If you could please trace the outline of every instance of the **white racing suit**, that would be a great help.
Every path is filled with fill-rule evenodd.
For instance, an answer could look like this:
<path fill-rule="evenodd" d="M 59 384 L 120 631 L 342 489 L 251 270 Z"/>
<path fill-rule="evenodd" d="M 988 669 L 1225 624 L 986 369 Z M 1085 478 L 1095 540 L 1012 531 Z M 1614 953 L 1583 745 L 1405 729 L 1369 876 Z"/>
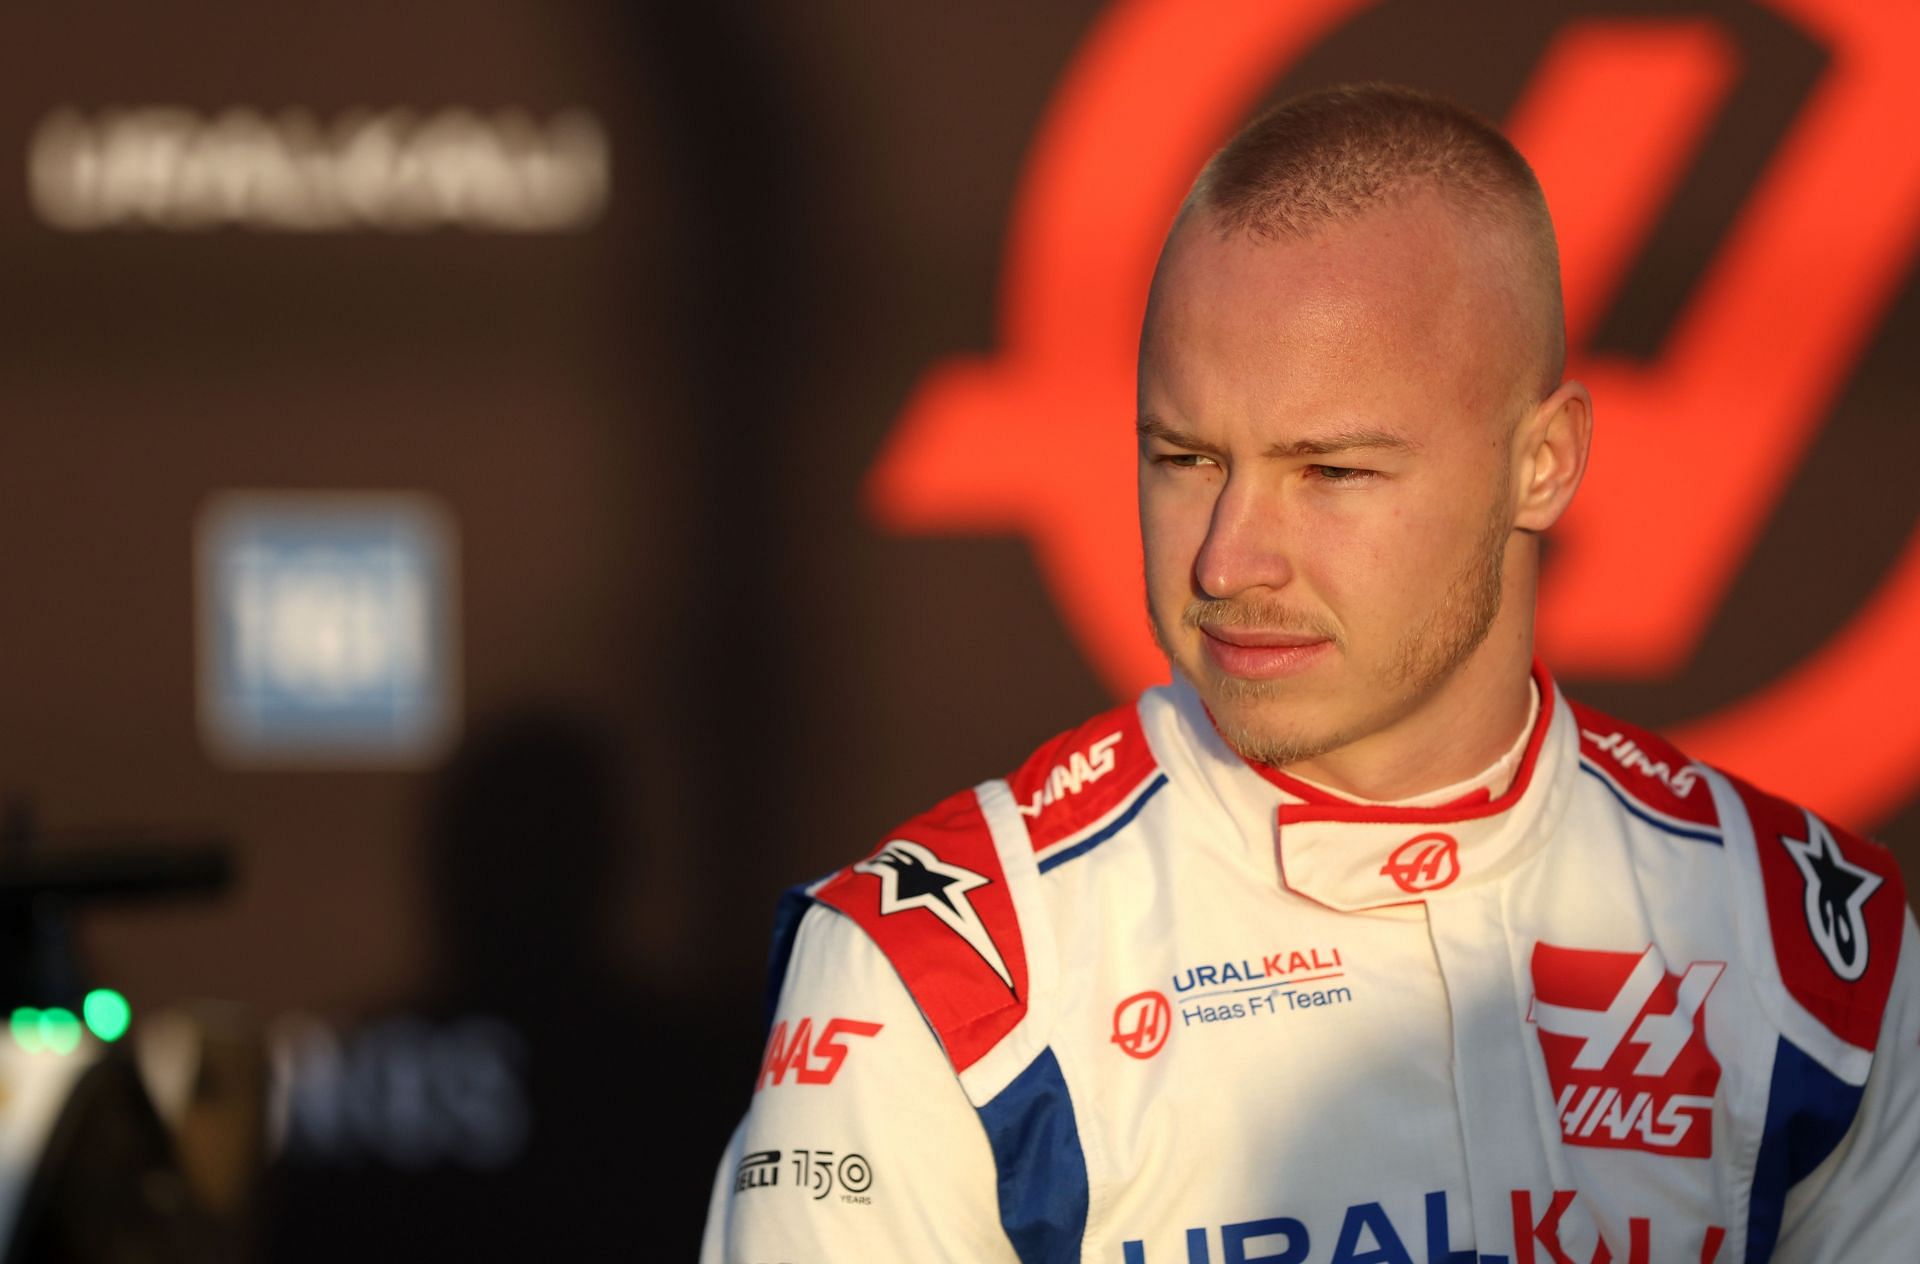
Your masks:
<path fill-rule="evenodd" d="M 1166 686 L 1049 742 L 1012 775 L 957 795 L 891 833 L 869 858 L 789 898 L 776 939 L 772 1025 L 752 1104 L 719 1167 L 701 1258 L 708 1264 L 934 1261 L 1138 1264 L 1706 1264 L 1920 1261 L 1920 941 L 1891 855 L 1796 807 L 1686 758 L 1661 739 L 1567 702 L 1538 670 L 1540 710 L 1509 789 L 1434 808 L 1357 805 L 1243 761 L 1224 745 L 1189 686 Z"/>

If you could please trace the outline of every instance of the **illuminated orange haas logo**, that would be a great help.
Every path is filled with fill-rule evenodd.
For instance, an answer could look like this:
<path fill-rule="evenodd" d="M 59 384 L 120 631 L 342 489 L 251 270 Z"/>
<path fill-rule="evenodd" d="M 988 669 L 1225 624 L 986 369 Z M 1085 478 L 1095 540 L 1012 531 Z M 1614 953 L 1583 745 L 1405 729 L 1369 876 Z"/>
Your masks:
<path fill-rule="evenodd" d="M 1710 19 L 1588 19 L 1563 28 L 1505 124 L 1542 178 L 1561 237 L 1573 373 L 1592 386 L 1603 428 L 1588 477 L 1543 578 L 1538 627 L 1546 659 L 1574 675 L 1657 679 L 1684 666 L 1910 266 L 1920 234 L 1920 153 L 1900 130 L 1920 112 L 1920 6 L 1860 0 L 1770 0 L 1830 52 L 1826 69 L 1657 354 L 1647 361 L 1605 358 L 1583 350 L 1739 73 L 1735 48 Z M 1037 135 L 1018 194 L 1004 264 L 998 353 L 940 363 L 917 386 L 871 474 L 867 495 L 878 520 L 901 532 L 1024 534 L 1071 633 L 1110 686 L 1125 697 L 1166 674 L 1144 627 L 1130 423 L 1137 330 L 1157 248 L 1191 176 L 1296 59 L 1367 5 L 1360 0 L 1214 0 L 1201 18 L 1184 0 L 1122 0 L 1098 22 L 1064 77 Z M 1920 637 L 1920 533 L 1915 534 L 1870 601 L 1815 654 L 1758 692 L 1673 734 L 1686 749 L 1853 821 L 1871 820 L 1901 805 L 1920 776 L 1920 678 L 1909 662 Z M 1022 460 L 1012 463 L 976 440 L 986 422 L 1021 434 Z"/>

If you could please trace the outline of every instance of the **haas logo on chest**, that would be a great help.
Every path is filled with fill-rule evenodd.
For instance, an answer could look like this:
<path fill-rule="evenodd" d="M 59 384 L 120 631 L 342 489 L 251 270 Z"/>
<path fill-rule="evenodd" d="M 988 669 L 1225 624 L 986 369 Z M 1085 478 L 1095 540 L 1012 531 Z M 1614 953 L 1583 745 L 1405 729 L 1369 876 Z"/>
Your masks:
<path fill-rule="evenodd" d="M 1704 1159 L 1712 1150 L 1711 1111 L 1722 1069 L 1705 1041 L 1705 1002 L 1726 967 L 1720 962 L 1693 962 L 1680 975 L 1669 974 L 1655 946 L 1638 953 L 1580 950 L 1537 943 L 1530 962 L 1536 996 L 1528 1020 L 1536 1025 L 1565 1143 Z"/>
<path fill-rule="evenodd" d="M 1120 1002 L 1114 1011 L 1111 1041 L 1130 1057 L 1142 1060 L 1150 1059 L 1164 1047 L 1171 1029 L 1171 1007 L 1166 997 L 1160 992 L 1149 990 L 1134 995 Z"/>

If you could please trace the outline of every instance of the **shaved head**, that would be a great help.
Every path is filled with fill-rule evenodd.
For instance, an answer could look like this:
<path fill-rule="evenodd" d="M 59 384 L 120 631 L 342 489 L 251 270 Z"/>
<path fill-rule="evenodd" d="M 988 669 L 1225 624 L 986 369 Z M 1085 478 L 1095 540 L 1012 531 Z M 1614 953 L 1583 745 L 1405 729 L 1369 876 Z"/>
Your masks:
<path fill-rule="evenodd" d="M 1511 302 L 1519 372 L 1533 401 L 1557 387 L 1565 368 L 1564 324 L 1557 248 L 1545 198 L 1525 158 L 1492 125 L 1465 108 L 1409 88 L 1381 83 L 1338 86 L 1294 98 L 1256 118 L 1231 139 L 1205 166 L 1181 210 L 1182 227 L 1197 216 L 1219 233 L 1267 241 L 1310 238 L 1337 224 L 1433 195 L 1485 249 L 1485 261 Z"/>
<path fill-rule="evenodd" d="M 1579 382 L 1562 382 L 1564 345 L 1557 258 L 1547 207 L 1527 164 L 1491 126 L 1460 108 L 1406 89 L 1363 84 L 1300 97 L 1259 118 L 1231 140 L 1201 173 L 1158 261 L 1142 332 L 1137 420 L 1141 524 L 1150 620 L 1171 663 L 1195 688 L 1223 737 L 1244 755 L 1374 799 L 1428 791 L 1484 768 L 1513 744 L 1529 713 L 1533 612 L 1541 534 L 1561 516 L 1580 480 L 1591 430 L 1591 399 Z"/>

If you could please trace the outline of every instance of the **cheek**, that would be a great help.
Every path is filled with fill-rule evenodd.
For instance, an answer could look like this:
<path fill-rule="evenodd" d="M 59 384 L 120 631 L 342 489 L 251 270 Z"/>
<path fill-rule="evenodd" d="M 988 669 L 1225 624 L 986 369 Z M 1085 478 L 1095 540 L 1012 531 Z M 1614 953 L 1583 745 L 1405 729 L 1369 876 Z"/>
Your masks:
<path fill-rule="evenodd" d="M 1487 542 L 1489 519 L 1487 507 L 1477 504 L 1469 505 L 1463 497 L 1460 503 L 1449 505 L 1447 512 L 1434 514 L 1420 539 L 1417 559 L 1419 612 L 1423 615 L 1456 598 L 1463 582 L 1477 582 L 1484 569 L 1483 560 Z"/>
<path fill-rule="evenodd" d="M 1209 522 L 1207 507 L 1197 497 L 1178 495 L 1178 489 L 1143 484 L 1140 497 L 1141 533 L 1149 598 L 1157 603 L 1165 600 L 1184 601 L 1191 586 L 1192 570 Z M 1154 473 L 1148 470 L 1144 478 L 1154 478 Z"/>
<path fill-rule="evenodd" d="M 1426 606 L 1432 592 L 1448 585 L 1459 566 L 1454 553 L 1471 547 L 1471 541 L 1461 542 L 1458 512 L 1448 505 L 1424 505 L 1409 501 L 1328 513 L 1303 526 L 1299 550 L 1301 570 L 1310 578 L 1314 590 L 1343 616 L 1364 617 L 1369 611 L 1389 615 L 1392 611 Z"/>

